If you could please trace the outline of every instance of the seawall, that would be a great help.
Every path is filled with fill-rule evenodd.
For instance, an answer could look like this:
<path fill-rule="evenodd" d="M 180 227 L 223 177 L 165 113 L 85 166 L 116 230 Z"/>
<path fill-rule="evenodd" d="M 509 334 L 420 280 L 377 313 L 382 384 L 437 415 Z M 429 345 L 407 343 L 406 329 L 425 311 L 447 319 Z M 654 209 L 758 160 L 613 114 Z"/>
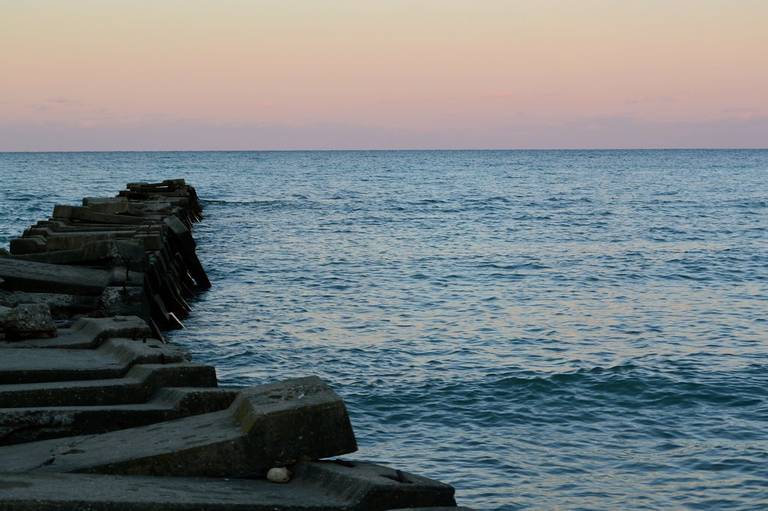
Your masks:
<path fill-rule="evenodd" d="M 354 432 L 343 401 L 323 380 L 309 376 L 244 388 L 218 387 L 215 368 L 192 361 L 187 352 L 164 341 L 162 331 L 182 327 L 196 295 L 212 286 L 196 254 L 192 226 L 203 219 L 203 208 L 194 188 L 180 178 L 159 183 L 131 183 L 114 198 L 84 198 L 80 206 L 56 205 L 51 217 L 32 226 L 10 243 L 10 253 L 0 254 L 0 509 L 164 510 L 168 509 L 375 510 L 454 507 L 454 489 L 443 483 L 376 464 L 337 458 L 357 450 Z"/>

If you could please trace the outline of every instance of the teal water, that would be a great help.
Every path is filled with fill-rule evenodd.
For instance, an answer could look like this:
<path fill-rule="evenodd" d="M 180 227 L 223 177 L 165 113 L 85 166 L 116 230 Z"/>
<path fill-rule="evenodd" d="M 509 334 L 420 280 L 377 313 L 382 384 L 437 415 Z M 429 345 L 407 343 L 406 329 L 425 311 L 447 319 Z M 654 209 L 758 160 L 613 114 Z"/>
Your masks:
<path fill-rule="evenodd" d="M 128 182 L 186 176 L 206 202 L 206 219 L 196 227 L 199 252 L 215 286 L 198 300 L 185 330 L 171 333 L 171 341 L 188 346 L 198 361 L 215 364 L 224 384 L 247 385 L 315 373 L 332 383 L 348 404 L 361 448 L 359 456 L 449 482 L 457 487 L 459 503 L 482 509 L 701 509 L 768 510 L 768 151 L 419 151 L 413 152 L 309 152 L 0 154 L 0 243 L 4 245 L 30 223 L 49 215 L 55 203 L 76 203 L 82 196 L 112 194 Z"/>

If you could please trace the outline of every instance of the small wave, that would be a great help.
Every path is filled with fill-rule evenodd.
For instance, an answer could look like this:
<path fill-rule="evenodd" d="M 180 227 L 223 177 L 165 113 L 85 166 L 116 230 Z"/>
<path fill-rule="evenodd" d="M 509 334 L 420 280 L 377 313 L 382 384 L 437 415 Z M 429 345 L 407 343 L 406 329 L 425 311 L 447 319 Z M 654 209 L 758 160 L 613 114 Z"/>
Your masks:
<path fill-rule="evenodd" d="M 485 262 L 477 265 L 478 268 L 489 268 L 496 269 L 513 271 L 524 270 L 540 270 L 549 269 L 548 266 L 536 263 L 528 262 L 530 263 L 509 264 L 505 264 L 490 262 Z"/>
<path fill-rule="evenodd" d="M 202 200 L 203 205 L 238 207 L 245 207 L 259 209 L 266 209 L 270 210 L 277 209 L 289 209 L 313 207 L 317 204 L 313 201 L 306 200 L 305 198 L 301 199 L 297 197 L 292 199 L 253 200 L 237 200 L 215 199 Z"/>

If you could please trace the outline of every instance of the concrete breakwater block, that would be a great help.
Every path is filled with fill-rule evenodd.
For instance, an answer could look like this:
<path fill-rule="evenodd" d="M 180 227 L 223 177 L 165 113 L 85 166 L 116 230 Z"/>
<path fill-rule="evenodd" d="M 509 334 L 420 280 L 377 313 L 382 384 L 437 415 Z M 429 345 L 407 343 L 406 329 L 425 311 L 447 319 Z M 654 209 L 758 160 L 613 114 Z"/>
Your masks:
<path fill-rule="evenodd" d="M 54 220 L 73 220 L 91 223 L 130 225 L 139 225 L 159 222 L 163 218 L 159 215 L 133 216 L 122 214 L 113 214 L 96 211 L 88 207 L 61 205 L 56 205 L 52 215 Z"/>
<path fill-rule="evenodd" d="M 159 391 L 154 398 L 146 402 L 130 404 L 114 404 L 94 406 L 48 406 L 41 408 L 0 408 L 0 445 L 9 445 L 77 435 L 94 434 L 142 426 L 199 414 L 215 412 L 227 408 L 238 393 L 233 390 L 210 388 L 167 388 Z"/>
<path fill-rule="evenodd" d="M 157 225 L 157 229 L 138 228 L 134 226 L 129 229 L 119 229 L 114 226 L 109 226 L 109 229 L 92 227 L 88 228 L 54 228 L 49 226 L 29 228 L 23 233 L 22 237 L 12 239 L 10 243 L 11 252 L 14 256 L 38 253 L 50 251 L 57 251 L 76 250 L 90 243 L 117 241 L 141 240 L 146 250 L 157 249 L 161 241 L 161 226 Z"/>
<path fill-rule="evenodd" d="M 96 435 L 86 435 L 0 447 L 0 472 L 79 472 L 142 475 L 236 477 L 261 477 L 270 467 L 291 465 L 303 460 L 311 460 L 353 452 L 358 448 L 343 400 L 317 377 L 306 377 L 243 389 L 226 410 L 145 426 Z"/>
<path fill-rule="evenodd" d="M 389 468 L 365 462 L 356 462 L 349 467 L 330 462 L 305 462 L 296 466 L 297 475 L 290 483 L 279 485 L 262 480 L 173 477 L 121 476 L 94 474 L 31 473 L 23 474 L 0 474 L 0 510 L 7 511 L 35 510 L 44 511 L 83 509 L 91 511 L 169 511 L 174 510 L 253 511 L 383 511 L 404 506 L 455 506 L 452 487 L 426 478 L 404 473 L 409 483 L 403 484 L 386 477 L 395 471 Z"/>
<path fill-rule="evenodd" d="M 106 318 L 79 318 L 68 328 L 59 328 L 55 338 L 32 338 L 11 343 L 0 343 L 0 349 L 5 347 L 22 348 L 46 348 L 77 349 L 96 348 L 108 339 L 113 338 L 140 339 L 139 340 L 152 338 L 153 332 L 145 321 L 136 316 L 114 316 Z"/>
<path fill-rule="evenodd" d="M 176 216 L 186 223 L 191 225 L 192 219 L 186 210 L 181 205 L 169 200 L 146 200 L 142 201 L 130 200 L 124 197 L 108 198 L 96 198 L 91 197 L 83 199 L 83 206 L 91 211 L 106 214 L 148 218 L 153 220 L 158 217 Z"/>
<path fill-rule="evenodd" d="M 359 502 L 360 509 L 387 510 L 400 507 L 430 507 L 439 506 L 452 507 L 456 505 L 454 498 L 454 490 L 450 485 L 388 467 L 362 461 L 335 460 L 299 464 L 294 467 L 295 482 L 309 481 L 326 489 L 332 493 L 343 493 Z"/>
<path fill-rule="evenodd" d="M 149 321 L 158 338 L 161 329 L 183 328 L 181 321 L 192 308 L 187 300 L 211 285 L 195 251 L 195 243 L 190 231 L 192 224 L 200 219 L 202 209 L 194 189 L 181 180 L 169 180 L 161 183 L 132 183 L 122 195 L 114 198 L 85 198 L 82 206 L 56 205 L 51 219 L 41 221 L 24 231 L 22 237 L 11 240 L 11 255 L 16 264 L 9 263 L 0 268 L 0 294 L 11 292 L 33 293 L 33 303 L 48 304 L 57 319 L 80 314 L 99 316 L 135 314 Z M 61 266 L 56 270 L 31 264 Z M 98 296 L 96 301 L 77 297 Z M 0 296 L 0 306 L 5 298 Z"/>
<path fill-rule="evenodd" d="M 216 387 L 217 383 L 215 370 L 212 366 L 183 362 L 163 364 L 141 364 L 133 366 L 124 377 L 88 380 L 58 381 L 34 383 L 20 383 L 0 385 L 0 411 L 4 408 L 38 407 L 93 406 L 144 403 L 164 387 Z"/>
<path fill-rule="evenodd" d="M 64 265 L 59 265 L 20 260 L 13 258 L 0 258 L 0 276 L 4 281 L 2 287 L 6 290 L 33 292 L 100 295 L 107 286 L 142 286 L 144 279 L 143 273 L 128 271 L 124 268 L 115 268 L 111 270 L 106 270 Z"/>
<path fill-rule="evenodd" d="M 142 271 L 145 258 L 145 252 L 143 244 L 130 240 L 107 240 L 89 242 L 78 248 L 67 250 L 51 251 L 13 256 L 17 259 L 54 264 L 73 265 L 126 266 L 132 271 Z"/>
<path fill-rule="evenodd" d="M 114 198 L 85 198 L 79 206 L 58 205 L 49 219 L 37 222 L 11 243 L 11 254 L 0 252 L 0 307 L 49 308 L 58 330 L 54 339 L 45 328 L 28 328 L 12 342 L 0 335 L 0 509 L 67 509 L 142 509 L 381 510 L 455 505 L 452 487 L 393 469 L 360 462 L 312 462 L 358 449 L 344 402 L 318 378 L 301 378 L 244 389 L 218 388 L 214 367 L 191 363 L 186 352 L 163 343 L 160 329 L 177 328 L 191 309 L 188 300 L 211 285 L 197 255 L 191 226 L 202 218 L 202 208 L 195 189 L 179 178 L 158 183 L 131 183 Z M 266 481 L 264 476 L 274 467 L 282 467 L 281 485 Z"/>
<path fill-rule="evenodd" d="M 179 348 L 151 339 L 145 342 L 118 338 L 105 341 L 99 348 L 90 350 L 57 350 L 45 348 L 22 348 L 4 347 L 0 348 L 0 384 L 11 384 L 101 379 L 123 377 L 133 365 L 141 364 L 188 362 L 189 356 Z"/>

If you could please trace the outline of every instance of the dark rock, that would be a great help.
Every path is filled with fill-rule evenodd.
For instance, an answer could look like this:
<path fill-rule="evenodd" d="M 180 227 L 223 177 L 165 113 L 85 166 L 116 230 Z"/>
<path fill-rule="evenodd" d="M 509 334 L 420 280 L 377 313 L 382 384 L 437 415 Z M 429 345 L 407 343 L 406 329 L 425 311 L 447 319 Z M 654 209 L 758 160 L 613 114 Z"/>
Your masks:
<path fill-rule="evenodd" d="M 96 310 L 99 305 L 97 296 L 76 295 L 57 293 L 32 293 L 17 291 L 7 291 L 0 289 L 0 304 L 8 307 L 12 307 L 22 303 L 26 303 L 43 304 L 49 307 L 51 314 L 54 319 L 59 319 L 70 318 L 78 314 L 83 314 Z"/>
<path fill-rule="evenodd" d="M 0 313 L 0 330 L 4 331 L 6 339 L 14 340 L 31 338 L 36 337 L 52 337 L 56 335 L 56 328 L 48 306 L 44 304 L 19 304 L 12 308 L 4 308 Z"/>

